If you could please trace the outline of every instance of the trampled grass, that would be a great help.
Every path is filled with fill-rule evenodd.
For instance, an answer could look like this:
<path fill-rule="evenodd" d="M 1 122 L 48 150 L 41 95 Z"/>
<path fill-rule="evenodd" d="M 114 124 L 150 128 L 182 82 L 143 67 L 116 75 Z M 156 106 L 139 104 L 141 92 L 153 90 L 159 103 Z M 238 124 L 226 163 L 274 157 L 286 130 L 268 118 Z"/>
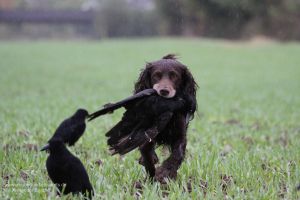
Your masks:
<path fill-rule="evenodd" d="M 300 43 L 234 43 L 219 41 L 174 38 L 170 39 L 118 40 L 93 42 L 84 41 L 70 42 L 57 41 L 23 42 L 0 42 L 0 133 L 1 149 L 0 153 L 1 173 L 1 199 L 51 199 L 55 197 L 54 187 L 47 175 L 45 167 L 46 154 L 37 151 L 47 140 L 61 121 L 80 107 L 87 108 L 91 113 L 107 102 L 114 102 L 131 94 L 134 82 L 145 62 L 155 60 L 170 52 L 181 54 L 179 59 L 190 68 L 200 87 L 198 91 L 198 114 L 189 126 L 186 158 L 179 171 L 177 181 L 171 181 L 167 188 L 145 181 L 145 172 L 137 161 L 140 154 L 136 151 L 121 158 L 117 156 L 111 157 L 108 152 L 104 133 L 121 118 L 122 110 L 89 123 L 85 134 L 75 147 L 70 148 L 85 164 L 96 193 L 96 199 L 134 199 L 138 197 L 145 199 L 165 198 L 170 199 L 224 199 L 299 199 L 300 195 L 295 188 L 300 182 Z M 165 149 L 157 148 L 161 161 L 167 156 Z M 141 182 L 143 189 L 139 190 L 133 186 L 136 181 Z M 100 159 L 101 165 L 96 164 Z"/>

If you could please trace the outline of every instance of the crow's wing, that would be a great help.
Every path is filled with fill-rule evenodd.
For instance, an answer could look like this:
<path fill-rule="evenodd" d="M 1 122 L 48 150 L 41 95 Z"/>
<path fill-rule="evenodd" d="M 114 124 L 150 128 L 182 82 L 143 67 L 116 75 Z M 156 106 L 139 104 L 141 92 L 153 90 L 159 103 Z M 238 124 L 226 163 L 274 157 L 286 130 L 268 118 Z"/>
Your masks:
<path fill-rule="evenodd" d="M 67 141 L 65 141 L 69 146 L 73 146 L 80 138 L 83 134 L 86 128 L 86 126 L 85 122 L 77 122 L 77 123 L 70 127 L 70 130 L 69 135 Z"/>
<path fill-rule="evenodd" d="M 105 114 L 110 113 L 115 110 L 125 106 L 132 102 L 136 100 L 144 97 L 149 96 L 156 93 L 157 92 L 153 89 L 146 89 L 129 97 L 122 100 L 116 103 L 112 104 L 108 104 L 103 108 L 93 113 L 88 116 L 88 121 L 90 121 L 100 116 Z"/>
<path fill-rule="evenodd" d="M 149 122 L 140 122 L 139 126 L 132 130 L 131 133 L 121 138 L 117 141 L 114 141 L 114 144 L 110 145 L 111 146 L 110 150 L 113 155 L 119 153 L 117 154 L 123 155 L 146 143 L 151 142 L 152 142 L 159 133 L 164 130 L 164 129 L 167 125 L 171 119 L 173 115 L 173 112 L 169 112 L 162 113 L 158 118 L 153 121 L 152 122 L 152 126 Z M 145 127 L 144 125 L 147 123 L 151 126 Z"/>
<path fill-rule="evenodd" d="M 61 123 L 57 128 L 54 133 L 54 134 L 50 140 L 48 142 L 54 138 L 61 138 L 63 141 L 65 143 L 69 136 L 68 132 L 69 133 L 73 128 L 71 128 L 73 123 L 73 122 L 72 118 L 68 118 L 66 119 L 62 122 Z"/>
<path fill-rule="evenodd" d="M 85 130 L 86 126 L 84 119 L 82 120 L 75 120 L 72 118 L 68 118 L 62 122 L 56 130 L 53 136 L 49 141 L 53 139 L 54 138 L 60 138 L 62 139 L 64 143 L 66 143 L 71 146 L 75 144 L 80 137 L 81 137 Z"/>
<path fill-rule="evenodd" d="M 113 146 L 118 143 L 118 141 L 122 138 L 126 137 L 127 135 L 131 133 L 132 130 L 136 129 L 137 125 L 138 127 L 141 119 L 139 116 L 142 115 L 134 108 L 132 108 L 127 110 L 126 111 L 123 115 L 122 119 L 110 130 L 105 134 L 108 138 L 108 140 L 107 142 L 109 146 Z"/>

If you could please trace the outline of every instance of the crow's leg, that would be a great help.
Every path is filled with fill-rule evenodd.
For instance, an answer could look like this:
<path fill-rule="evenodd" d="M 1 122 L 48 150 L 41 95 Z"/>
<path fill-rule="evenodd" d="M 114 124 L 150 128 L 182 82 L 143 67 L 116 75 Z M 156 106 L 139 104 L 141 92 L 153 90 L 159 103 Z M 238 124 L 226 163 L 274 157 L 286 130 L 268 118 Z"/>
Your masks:
<path fill-rule="evenodd" d="M 64 186 L 63 188 L 63 183 L 57 183 L 56 185 L 56 189 L 57 195 L 59 195 L 63 192 Z"/>

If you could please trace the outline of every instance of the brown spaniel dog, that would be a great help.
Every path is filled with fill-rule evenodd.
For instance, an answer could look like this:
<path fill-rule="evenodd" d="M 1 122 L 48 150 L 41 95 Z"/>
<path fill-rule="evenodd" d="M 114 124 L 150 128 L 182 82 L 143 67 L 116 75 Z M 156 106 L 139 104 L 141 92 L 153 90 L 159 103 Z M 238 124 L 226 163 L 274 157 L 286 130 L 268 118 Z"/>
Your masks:
<path fill-rule="evenodd" d="M 173 54 L 169 55 L 165 56 L 161 59 L 153 62 L 147 63 L 145 68 L 141 73 L 138 80 L 135 84 L 135 88 L 134 93 L 137 93 L 143 90 L 151 88 L 155 89 L 160 96 L 167 98 L 179 97 L 185 100 L 186 104 L 186 108 L 182 111 L 175 112 L 172 118 L 166 127 L 155 139 L 155 140 L 140 147 L 141 156 L 140 160 L 140 164 L 144 165 L 146 169 L 154 168 L 155 170 L 155 179 L 165 184 L 166 178 L 176 178 L 178 170 L 185 156 L 186 144 L 186 134 L 189 121 L 192 119 L 197 107 L 196 94 L 197 85 L 192 75 L 186 66 L 179 62 Z M 155 144 L 161 144 L 170 146 L 171 153 L 169 157 L 163 162 L 161 166 L 155 169 L 155 165 L 158 161 L 155 151 Z"/>

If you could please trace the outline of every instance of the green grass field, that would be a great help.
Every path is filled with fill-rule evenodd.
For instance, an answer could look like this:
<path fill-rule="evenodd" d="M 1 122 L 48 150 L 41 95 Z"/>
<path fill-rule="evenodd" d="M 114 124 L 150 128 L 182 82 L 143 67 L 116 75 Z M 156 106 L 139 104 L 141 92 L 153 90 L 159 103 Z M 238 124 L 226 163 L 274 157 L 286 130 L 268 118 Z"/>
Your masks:
<path fill-rule="evenodd" d="M 78 41 L 0 42 L 0 133 L 1 149 L 0 153 L 1 173 L 1 199 L 55 199 L 55 189 L 48 177 L 45 166 L 46 154 L 37 150 L 45 144 L 59 123 L 80 107 L 87 108 L 91 113 L 106 103 L 119 100 L 131 94 L 134 82 L 145 62 L 155 60 L 170 52 L 179 53 L 181 61 L 189 67 L 200 87 L 198 91 L 198 114 L 189 126 L 186 158 L 179 171 L 177 180 L 169 183 L 168 187 L 164 187 L 144 181 L 146 176 L 144 169 L 138 163 L 139 153 L 135 151 L 124 157 L 110 156 L 104 135 L 120 118 L 124 110 L 97 119 L 89 124 L 85 134 L 75 146 L 69 149 L 80 158 L 86 167 L 96 193 L 96 199 L 134 199 L 139 196 L 143 199 L 155 199 L 159 198 L 174 199 L 254 199 L 300 199 L 300 193 L 295 190 L 300 181 L 300 43 L 279 43 L 273 42 L 251 43 L 172 38 L 170 39 L 117 40 L 93 42 L 85 41 Z M 166 149 L 159 147 L 160 162 L 168 155 Z M 137 189 L 134 185 L 137 180 L 143 184 L 142 190 Z"/>

